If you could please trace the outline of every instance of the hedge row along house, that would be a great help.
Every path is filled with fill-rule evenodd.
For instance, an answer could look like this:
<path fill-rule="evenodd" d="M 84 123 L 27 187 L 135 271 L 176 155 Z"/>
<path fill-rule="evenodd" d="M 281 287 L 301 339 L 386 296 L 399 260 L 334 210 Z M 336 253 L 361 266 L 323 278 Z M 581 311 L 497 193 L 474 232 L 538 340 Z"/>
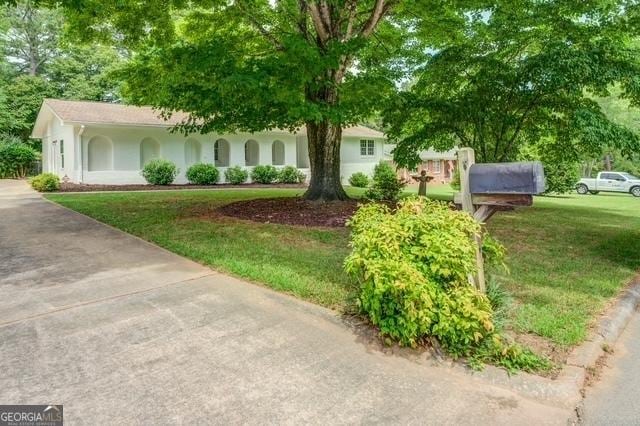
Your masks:
<path fill-rule="evenodd" d="M 188 167 L 197 163 L 215 164 L 219 168 L 222 184 L 226 168 L 238 165 L 250 170 L 257 165 L 295 166 L 308 176 L 310 172 L 307 139 L 304 131 L 293 133 L 278 129 L 256 133 L 214 134 L 184 134 L 170 130 L 187 116 L 176 112 L 168 120 L 161 117 L 158 111 L 152 108 L 97 102 L 46 99 L 41 107 L 31 137 L 42 140 L 42 151 L 43 171 L 53 173 L 70 182 L 92 184 L 145 184 L 140 172 L 146 162 L 156 158 L 163 158 L 174 162 L 181 171 L 174 183 L 187 183 L 185 173 Z M 361 125 L 344 129 L 341 150 L 341 175 L 344 183 L 354 172 L 362 172 L 371 175 L 376 164 L 384 158 L 384 134 Z"/>

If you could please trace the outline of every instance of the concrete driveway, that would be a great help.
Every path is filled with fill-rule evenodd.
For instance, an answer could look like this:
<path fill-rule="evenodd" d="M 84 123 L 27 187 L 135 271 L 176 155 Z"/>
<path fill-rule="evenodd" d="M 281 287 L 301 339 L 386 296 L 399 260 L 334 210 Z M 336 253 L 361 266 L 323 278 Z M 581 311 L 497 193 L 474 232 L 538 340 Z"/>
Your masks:
<path fill-rule="evenodd" d="M 569 412 L 523 399 L 505 389 L 479 383 L 443 367 L 436 367 L 400 356 L 384 354 L 363 339 L 332 312 L 216 272 L 42 199 L 22 182 L 0 180 L 0 404 L 63 404 L 67 424 L 311 423 L 316 424 L 375 423 L 464 424 L 565 424 Z"/>

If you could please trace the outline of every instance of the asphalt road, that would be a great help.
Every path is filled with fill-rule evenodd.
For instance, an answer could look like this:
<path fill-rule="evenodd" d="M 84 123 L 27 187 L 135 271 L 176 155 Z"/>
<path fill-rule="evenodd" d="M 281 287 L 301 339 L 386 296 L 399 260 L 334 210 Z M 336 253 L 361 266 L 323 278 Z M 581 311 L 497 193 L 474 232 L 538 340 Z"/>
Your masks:
<path fill-rule="evenodd" d="M 634 316 L 616 344 L 613 354 L 608 357 L 606 364 L 603 368 L 600 380 L 592 387 L 587 389 L 582 419 L 585 425 L 600 425 L 615 426 L 640 425 L 640 312 L 636 311 Z"/>

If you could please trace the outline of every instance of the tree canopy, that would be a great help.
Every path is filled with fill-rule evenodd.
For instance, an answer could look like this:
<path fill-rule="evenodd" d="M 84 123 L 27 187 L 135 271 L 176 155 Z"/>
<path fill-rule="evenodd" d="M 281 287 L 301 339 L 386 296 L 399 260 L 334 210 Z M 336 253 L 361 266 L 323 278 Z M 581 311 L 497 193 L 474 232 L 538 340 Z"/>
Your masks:
<path fill-rule="evenodd" d="M 86 38 L 116 41 L 133 50 L 135 55 L 122 74 L 126 79 L 125 93 L 133 103 L 151 105 L 168 112 L 179 110 L 189 113 L 190 117 L 179 128 L 186 132 L 258 131 L 276 128 L 299 129 L 304 126 L 308 137 L 312 177 L 307 199 L 338 199 L 347 197 L 340 184 L 340 140 L 343 127 L 369 120 L 396 89 L 396 83 L 402 79 L 412 58 L 411 34 L 416 20 L 432 22 L 432 33 L 439 36 L 451 28 L 451 23 L 461 19 L 464 4 L 474 2 L 444 2 L 433 0 L 406 1 L 396 0 L 240 0 L 158 1 L 75 0 L 61 2 L 77 35 Z"/>
<path fill-rule="evenodd" d="M 534 0 L 499 1 L 479 13 L 467 15 L 464 30 L 425 58 L 424 65 L 415 70 L 409 89 L 401 92 L 386 111 L 385 119 L 390 135 L 398 141 L 394 156 L 400 164 L 414 166 L 418 160 L 416 153 L 431 146 L 443 150 L 459 146 L 473 147 L 480 162 L 516 160 L 524 146 L 542 143 L 540 150 L 553 153 L 554 161 L 577 161 L 584 153 L 599 154 L 604 144 L 610 144 L 629 156 L 640 149 L 640 140 L 634 131 L 609 119 L 593 97 L 610 95 L 614 84 L 621 88 L 620 95 L 637 105 L 640 99 L 640 51 L 633 41 L 638 35 L 638 4 L 632 1 L 589 0 L 580 2 L 563 0 L 538 1 Z"/>
<path fill-rule="evenodd" d="M 0 51 L 2 58 L 0 65 L 0 134 L 18 137 L 24 141 L 28 140 L 38 111 L 45 97 L 55 97 L 80 100 L 118 100 L 121 81 L 111 73 L 123 62 L 123 54 L 113 47 L 97 44 L 90 46 L 83 46 L 70 39 L 63 31 L 65 20 L 61 10 L 54 7 L 50 8 L 39 7 L 34 1 L 26 0 L 10 6 L 3 6 L 0 12 L 0 26 L 3 35 L 0 39 Z"/>

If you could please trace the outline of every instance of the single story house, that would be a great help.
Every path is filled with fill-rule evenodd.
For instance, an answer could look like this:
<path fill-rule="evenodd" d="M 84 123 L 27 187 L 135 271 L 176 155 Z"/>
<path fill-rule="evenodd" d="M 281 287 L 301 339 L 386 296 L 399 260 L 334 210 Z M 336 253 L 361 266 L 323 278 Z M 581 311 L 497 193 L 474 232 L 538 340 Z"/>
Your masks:
<path fill-rule="evenodd" d="M 199 162 L 214 164 L 219 168 L 222 183 L 226 167 L 238 165 L 251 170 L 255 165 L 294 166 L 309 175 L 310 171 L 307 138 L 303 130 L 297 133 L 277 129 L 255 133 L 215 134 L 191 134 L 187 136 L 169 130 L 185 118 L 185 114 L 177 113 L 165 120 L 154 108 L 98 102 L 46 99 L 41 107 L 31 137 L 42 140 L 42 161 L 43 171 L 58 174 L 62 179 L 76 183 L 99 184 L 141 184 L 145 183 L 140 171 L 147 162 L 156 158 L 163 158 L 174 162 L 181 171 L 174 183 L 186 183 L 185 173 L 188 167 Z M 384 134 L 366 127 L 357 126 L 344 129 L 341 151 L 341 173 L 344 183 L 354 172 L 363 172 L 371 176 L 375 165 L 383 159 Z"/>
<path fill-rule="evenodd" d="M 418 154 L 422 162 L 413 170 L 409 170 L 402 168 L 398 168 L 398 176 L 403 179 L 410 180 L 412 175 L 420 174 L 423 169 L 430 175 L 434 177 L 433 182 L 437 183 L 446 184 L 450 183 L 457 168 L 457 149 L 445 151 L 438 151 L 431 149 L 422 151 Z M 392 152 L 395 147 L 393 144 L 384 144 L 384 156 L 387 161 L 393 162 L 393 156 Z"/>

